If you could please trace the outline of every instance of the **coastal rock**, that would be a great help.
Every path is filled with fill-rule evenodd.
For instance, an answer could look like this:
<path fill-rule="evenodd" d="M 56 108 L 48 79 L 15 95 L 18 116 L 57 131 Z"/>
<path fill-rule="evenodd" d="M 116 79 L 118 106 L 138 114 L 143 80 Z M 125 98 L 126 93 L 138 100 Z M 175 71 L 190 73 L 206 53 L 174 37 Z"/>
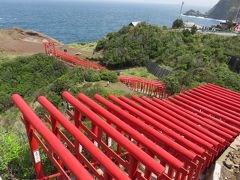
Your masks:
<path fill-rule="evenodd" d="M 206 13 L 207 17 L 212 18 L 219 19 L 232 20 L 236 20 L 236 17 L 239 21 L 240 19 L 240 1 L 238 0 L 220 0 L 215 6 Z"/>
<path fill-rule="evenodd" d="M 199 11 L 194 10 L 192 9 L 186 12 L 186 13 L 183 14 L 189 16 L 203 17 L 216 19 L 229 20 L 240 21 L 240 1 L 238 0 L 220 0 L 216 5 L 207 12 L 206 13 L 202 13 Z"/>
<path fill-rule="evenodd" d="M 184 13 L 184 15 L 189 16 L 203 17 L 205 17 L 207 16 L 199 11 L 196 11 L 192 9 Z"/>

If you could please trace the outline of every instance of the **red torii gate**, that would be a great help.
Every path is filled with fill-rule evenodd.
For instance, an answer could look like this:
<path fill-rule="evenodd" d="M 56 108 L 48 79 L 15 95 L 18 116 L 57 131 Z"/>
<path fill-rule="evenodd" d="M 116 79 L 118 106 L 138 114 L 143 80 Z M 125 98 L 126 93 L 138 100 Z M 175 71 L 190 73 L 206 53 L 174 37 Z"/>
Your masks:
<path fill-rule="evenodd" d="M 129 98 L 123 96 L 117 97 L 110 95 L 108 100 L 99 95 L 94 96 L 96 102 L 90 99 L 83 94 L 79 94 L 77 98 L 73 97 L 69 92 L 63 92 L 62 97 L 74 108 L 71 110 L 67 110 L 68 117 L 65 116 L 44 97 L 39 97 L 38 101 L 46 110 L 45 120 L 51 125 L 51 131 L 47 126 L 31 109 L 19 95 L 15 94 L 12 98 L 14 102 L 21 111 L 23 115 L 21 118 L 25 125 L 30 145 L 36 172 L 37 179 L 47 179 L 57 177 L 69 180 L 72 175 L 78 179 L 150 179 L 154 177 L 158 179 L 180 179 L 184 180 L 198 179 L 200 173 L 206 170 L 220 153 L 225 150 L 240 132 L 240 107 L 239 103 L 240 97 L 239 93 L 210 84 L 206 84 L 172 97 L 168 97 L 169 100 L 162 100 L 155 98 L 150 99 L 146 97 L 141 98 L 134 95 Z M 52 162 L 57 167 L 58 173 L 51 175 L 44 175 L 39 149 L 40 147 L 45 151 Z M 72 136 L 71 140 L 65 135 L 66 131 Z M 91 129 L 85 125 L 87 121 L 91 123 Z"/>
<path fill-rule="evenodd" d="M 61 51 L 56 48 L 56 43 L 52 41 L 47 41 L 49 42 L 43 42 L 44 47 L 45 49 L 45 53 L 48 55 L 54 56 L 74 65 L 78 65 L 85 68 L 90 68 L 99 70 L 103 71 L 107 69 L 99 64 L 91 62 L 91 61 L 80 59 L 67 53 Z"/>
<path fill-rule="evenodd" d="M 164 84 L 160 81 L 154 80 L 150 80 L 145 78 L 133 77 L 121 76 L 117 79 L 121 82 L 125 84 L 130 88 L 135 91 L 152 96 L 153 96 L 164 99 L 165 98 L 167 97 L 166 88 Z"/>

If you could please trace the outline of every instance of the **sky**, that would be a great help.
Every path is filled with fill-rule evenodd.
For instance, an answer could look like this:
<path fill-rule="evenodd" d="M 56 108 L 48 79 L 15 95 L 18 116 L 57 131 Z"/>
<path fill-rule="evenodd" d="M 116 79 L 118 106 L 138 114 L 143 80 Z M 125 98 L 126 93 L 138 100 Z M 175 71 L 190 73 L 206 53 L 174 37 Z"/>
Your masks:
<path fill-rule="evenodd" d="M 193 6 L 191 5 L 198 6 L 208 6 L 210 7 L 215 5 L 219 0 L 4 0 L 0 0 L 0 2 L 3 1 L 7 1 L 22 2 L 27 1 L 31 2 L 38 1 L 44 2 L 45 1 L 55 1 L 53 2 L 62 1 L 67 1 L 65 2 L 73 1 L 77 2 L 86 1 L 90 2 L 89 1 L 95 2 L 93 1 L 100 2 L 116 2 L 133 3 L 152 3 L 169 4 L 180 4 L 184 1 L 186 6 L 187 5 Z"/>
<path fill-rule="evenodd" d="M 220 0 L 106 0 L 104 1 L 119 2 L 131 2 L 140 3 L 138 2 L 145 3 L 153 3 L 170 4 L 181 4 L 182 1 L 184 1 L 186 5 L 194 5 L 199 6 L 197 5 L 204 6 L 213 6 Z M 78 1 L 80 0 L 76 0 L 74 1 Z M 92 0 L 95 1 L 97 0 Z"/>

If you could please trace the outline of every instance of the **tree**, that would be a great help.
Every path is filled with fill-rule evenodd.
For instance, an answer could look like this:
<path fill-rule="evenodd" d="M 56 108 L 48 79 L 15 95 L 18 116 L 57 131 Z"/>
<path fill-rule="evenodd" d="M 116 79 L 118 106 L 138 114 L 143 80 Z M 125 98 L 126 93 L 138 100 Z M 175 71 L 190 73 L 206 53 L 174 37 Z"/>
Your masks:
<path fill-rule="evenodd" d="M 172 27 L 174 29 L 183 28 L 184 27 L 184 23 L 182 19 L 177 19 L 173 22 Z"/>
<path fill-rule="evenodd" d="M 228 29 L 225 29 L 230 31 L 234 26 L 233 21 L 231 20 L 227 20 L 226 23 L 226 28 Z"/>
<path fill-rule="evenodd" d="M 182 32 L 184 36 L 185 37 L 189 37 L 191 35 L 191 31 L 188 29 L 184 29 Z"/>
<path fill-rule="evenodd" d="M 193 25 L 191 28 L 191 33 L 192 35 L 196 34 L 197 30 L 197 26 Z"/>

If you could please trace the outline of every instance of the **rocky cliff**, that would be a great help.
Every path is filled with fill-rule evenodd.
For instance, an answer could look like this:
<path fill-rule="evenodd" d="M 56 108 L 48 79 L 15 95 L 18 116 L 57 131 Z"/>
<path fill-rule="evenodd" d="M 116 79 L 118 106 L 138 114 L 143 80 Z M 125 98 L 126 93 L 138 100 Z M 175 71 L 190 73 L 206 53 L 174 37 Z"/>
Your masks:
<path fill-rule="evenodd" d="M 192 9 L 184 13 L 184 15 L 189 16 L 203 17 L 206 17 L 206 14 L 199 12 L 201 11 L 196 11 Z"/>
<path fill-rule="evenodd" d="M 227 20 L 231 19 L 231 20 L 235 19 L 236 15 L 239 19 L 240 17 L 240 0 L 220 0 L 213 8 L 206 13 L 207 17 L 218 19 L 229 19 Z"/>

